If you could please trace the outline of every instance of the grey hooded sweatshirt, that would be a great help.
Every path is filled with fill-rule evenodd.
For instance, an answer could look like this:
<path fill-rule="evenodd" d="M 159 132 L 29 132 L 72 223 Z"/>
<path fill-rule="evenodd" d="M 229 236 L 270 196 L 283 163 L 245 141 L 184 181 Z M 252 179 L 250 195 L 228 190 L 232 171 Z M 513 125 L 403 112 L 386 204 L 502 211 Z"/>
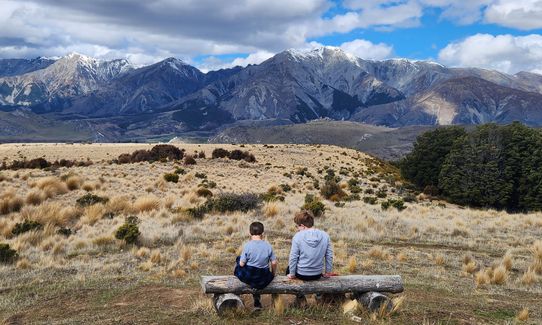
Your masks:
<path fill-rule="evenodd" d="M 309 276 L 322 274 L 324 263 L 324 256 L 325 258 L 325 272 L 332 272 L 333 252 L 329 235 L 321 230 L 311 228 L 297 232 L 292 240 L 292 245 L 289 258 L 289 273 L 293 275 L 297 274 Z"/>

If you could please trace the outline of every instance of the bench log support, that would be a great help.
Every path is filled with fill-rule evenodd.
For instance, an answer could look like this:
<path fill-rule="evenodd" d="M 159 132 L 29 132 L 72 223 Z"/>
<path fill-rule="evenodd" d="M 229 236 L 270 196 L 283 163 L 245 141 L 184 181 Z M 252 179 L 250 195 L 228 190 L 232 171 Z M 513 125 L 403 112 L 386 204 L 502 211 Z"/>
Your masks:
<path fill-rule="evenodd" d="M 244 307 L 243 303 L 239 296 L 231 293 L 224 294 L 215 294 L 213 300 L 215 308 L 218 314 L 221 315 L 228 310 L 240 309 Z"/>
<path fill-rule="evenodd" d="M 393 303 L 391 299 L 387 296 L 381 293 L 377 292 L 366 292 L 364 293 L 355 293 L 353 296 L 357 301 L 371 312 L 379 311 L 382 307 L 386 309 L 390 312 L 393 307 Z"/>

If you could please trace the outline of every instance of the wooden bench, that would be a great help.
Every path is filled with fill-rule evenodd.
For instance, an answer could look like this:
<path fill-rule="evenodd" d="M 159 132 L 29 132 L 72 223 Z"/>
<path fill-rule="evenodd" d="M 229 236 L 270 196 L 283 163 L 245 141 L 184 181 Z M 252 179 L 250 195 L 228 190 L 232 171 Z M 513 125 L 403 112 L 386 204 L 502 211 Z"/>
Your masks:
<path fill-rule="evenodd" d="M 398 275 L 354 275 L 336 276 L 313 281 L 290 280 L 285 276 L 276 276 L 270 284 L 262 290 L 258 290 L 251 288 L 233 276 L 202 276 L 201 281 L 202 289 L 205 294 L 214 294 L 214 306 L 219 314 L 228 309 L 239 308 L 244 307 L 239 295 L 256 293 L 277 295 L 278 294 L 319 294 L 343 296 L 347 293 L 352 293 L 352 297 L 357 300 L 371 310 L 378 309 L 384 303 L 391 307 L 389 298 L 385 293 L 390 294 L 401 293 L 403 290 L 403 285 L 402 278 Z"/>

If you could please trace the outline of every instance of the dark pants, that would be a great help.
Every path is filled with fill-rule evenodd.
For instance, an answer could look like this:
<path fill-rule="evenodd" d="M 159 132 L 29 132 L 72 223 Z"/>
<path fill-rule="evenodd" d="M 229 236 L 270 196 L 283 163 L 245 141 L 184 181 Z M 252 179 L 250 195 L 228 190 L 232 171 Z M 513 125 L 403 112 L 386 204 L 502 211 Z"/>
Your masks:
<path fill-rule="evenodd" d="M 246 265 L 243 267 L 240 266 L 240 255 L 236 259 L 236 265 L 234 271 L 234 275 L 241 281 L 247 284 L 251 287 L 257 289 L 263 289 L 272 281 L 274 277 L 269 268 L 262 269 Z M 253 294 L 254 302 L 255 306 L 260 306 L 260 294 L 255 293 L 257 294 Z"/>
<path fill-rule="evenodd" d="M 295 274 L 296 278 L 297 278 L 304 281 L 314 281 L 319 279 L 323 276 L 321 274 L 315 275 L 302 275 L 298 273 L 297 274 L 297 270 Z M 289 269 L 289 265 L 286 270 L 286 275 L 290 274 Z"/>

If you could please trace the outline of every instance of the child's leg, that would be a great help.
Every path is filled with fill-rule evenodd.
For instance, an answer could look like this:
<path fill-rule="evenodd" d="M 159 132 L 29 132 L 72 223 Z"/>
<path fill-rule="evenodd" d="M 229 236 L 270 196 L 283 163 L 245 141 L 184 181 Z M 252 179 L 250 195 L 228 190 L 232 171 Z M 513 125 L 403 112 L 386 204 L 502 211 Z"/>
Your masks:
<path fill-rule="evenodd" d="M 260 299 L 261 298 L 260 294 L 253 294 L 254 306 L 256 308 L 262 308 L 261 302 Z"/>

